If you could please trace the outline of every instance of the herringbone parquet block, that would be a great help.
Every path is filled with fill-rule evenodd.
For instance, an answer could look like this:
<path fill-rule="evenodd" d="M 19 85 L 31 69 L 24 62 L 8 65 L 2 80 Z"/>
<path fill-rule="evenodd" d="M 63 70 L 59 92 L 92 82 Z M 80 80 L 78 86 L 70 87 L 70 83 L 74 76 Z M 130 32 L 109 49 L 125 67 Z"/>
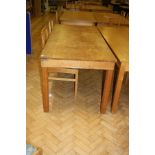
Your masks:
<path fill-rule="evenodd" d="M 38 146 L 42 147 L 44 155 L 128 155 L 128 89 L 123 89 L 120 100 L 120 106 L 118 111 L 115 115 L 110 112 L 110 105 L 108 108 L 106 114 L 99 114 L 99 106 L 101 98 L 101 87 L 102 71 L 92 70 L 80 70 L 79 77 L 79 84 L 78 93 L 76 101 L 74 99 L 74 88 L 72 83 L 56 81 L 49 83 L 51 95 L 50 100 L 50 108 L 49 113 L 43 113 L 41 90 L 40 84 L 39 63 L 39 56 L 41 51 L 40 36 L 40 32 L 42 25 L 50 19 L 55 16 L 52 14 L 48 14 L 41 17 L 33 18 L 32 21 L 32 38 L 33 52 L 32 56 L 27 56 L 27 103 L 27 131 L 27 140 Z"/>

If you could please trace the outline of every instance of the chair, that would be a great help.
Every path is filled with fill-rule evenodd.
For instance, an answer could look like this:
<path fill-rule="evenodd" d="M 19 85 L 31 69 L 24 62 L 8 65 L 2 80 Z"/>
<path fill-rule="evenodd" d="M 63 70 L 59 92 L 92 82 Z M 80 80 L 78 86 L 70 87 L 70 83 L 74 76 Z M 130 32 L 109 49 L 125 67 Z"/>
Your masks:
<path fill-rule="evenodd" d="M 77 69 L 63 68 L 50 68 L 48 69 L 49 75 L 48 80 L 51 81 L 51 80 L 62 81 L 74 82 L 75 83 L 74 87 L 75 93 L 75 99 L 77 95 L 78 83 L 78 71 Z M 48 39 L 49 35 L 52 31 L 53 27 L 53 21 L 49 21 L 48 24 L 48 29 L 46 24 L 43 28 L 42 27 L 41 34 L 42 47 L 43 49 Z M 73 78 L 59 77 L 59 74 L 57 73 L 63 73 L 68 75 L 71 74 L 69 75 L 74 75 L 74 77 Z"/>
<path fill-rule="evenodd" d="M 48 78 L 50 82 L 50 80 L 61 81 L 67 81 L 70 82 L 68 81 L 72 82 L 76 83 L 74 85 L 75 94 L 75 98 L 77 96 L 78 82 L 78 71 L 77 69 L 63 68 L 52 68 L 48 69 L 48 72 L 51 73 L 55 73 L 57 74 L 49 74 L 49 78 Z M 70 75 L 68 74 L 73 75 L 75 76 L 72 78 L 66 77 L 68 78 L 64 77 L 59 77 L 59 75 L 57 73 L 62 73 Z"/>
<path fill-rule="evenodd" d="M 42 29 L 41 30 L 41 41 L 42 49 L 43 49 L 48 39 L 49 35 L 49 34 L 48 30 L 47 25 L 44 25 Z"/>
<path fill-rule="evenodd" d="M 53 20 L 50 20 L 48 23 L 48 27 L 49 35 L 52 31 L 53 27 L 54 23 L 53 25 Z"/>

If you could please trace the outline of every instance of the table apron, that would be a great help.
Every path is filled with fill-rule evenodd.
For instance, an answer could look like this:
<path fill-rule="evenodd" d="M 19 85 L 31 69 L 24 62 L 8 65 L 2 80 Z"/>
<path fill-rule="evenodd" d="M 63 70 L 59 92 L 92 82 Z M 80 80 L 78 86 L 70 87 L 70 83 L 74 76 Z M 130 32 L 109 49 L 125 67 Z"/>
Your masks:
<path fill-rule="evenodd" d="M 115 65 L 115 62 L 111 62 L 99 61 L 86 61 L 70 60 L 61 60 L 41 59 L 41 67 L 50 67 L 71 68 L 86 69 L 92 69 L 107 70 L 113 70 Z"/>

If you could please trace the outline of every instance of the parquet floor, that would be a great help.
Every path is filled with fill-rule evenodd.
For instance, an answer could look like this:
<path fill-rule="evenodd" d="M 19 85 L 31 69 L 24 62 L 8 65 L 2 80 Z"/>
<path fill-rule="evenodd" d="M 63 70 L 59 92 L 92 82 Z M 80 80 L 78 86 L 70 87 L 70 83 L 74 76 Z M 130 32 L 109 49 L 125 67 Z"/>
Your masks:
<path fill-rule="evenodd" d="M 128 86 L 125 86 L 122 91 L 120 101 L 120 106 L 118 111 L 115 115 L 110 112 L 110 105 L 108 108 L 106 114 L 99 114 L 99 108 L 101 89 L 101 78 L 102 72 L 95 70 L 80 70 L 79 77 L 79 84 L 77 100 L 74 102 L 74 93 L 73 84 L 70 82 L 56 82 L 52 83 L 52 87 L 50 100 L 50 109 L 49 113 L 43 113 L 41 90 L 40 84 L 39 67 L 39 56 L 41 51 L 41 47 L 40 32 L 42 25 L 50 19 L 55 16 L 52 14 L 45 14 L 44 16 L 33 18 L 31 27 L 32 29 L 32 41 L 33 53 L 31 56 L 27 56 L 27 74 L 26 72 L 27 80 L 27 122 L 26 137 L 28 142 L 30 142 L 35 145 L 42 147 L 44 155 L 128 155 L 128 133 L 128 100 Z M 51 105 L 52 101 L 54 105 Z"/>

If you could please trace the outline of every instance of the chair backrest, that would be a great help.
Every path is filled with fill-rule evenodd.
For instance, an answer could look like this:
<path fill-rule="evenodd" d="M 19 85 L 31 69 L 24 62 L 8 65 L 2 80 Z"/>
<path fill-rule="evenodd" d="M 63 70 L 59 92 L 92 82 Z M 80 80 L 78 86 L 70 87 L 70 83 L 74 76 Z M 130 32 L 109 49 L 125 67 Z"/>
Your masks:
<path fill-rule="evenodd" d="M 42 29 L 41 30 L 41 41 L 42 47 L 43 49 L 48 39 L 49 35 L 49 34 L 48 30 L 47 25 L 44 25 Z"/>
<path fill-rule="evenodd" d="M 49 35 L 51 33 L 53 29 L 53 24 L 54 26 L 53 21 L 54 20 L 50 20 L 48 23 L 48 27 Z"/>

